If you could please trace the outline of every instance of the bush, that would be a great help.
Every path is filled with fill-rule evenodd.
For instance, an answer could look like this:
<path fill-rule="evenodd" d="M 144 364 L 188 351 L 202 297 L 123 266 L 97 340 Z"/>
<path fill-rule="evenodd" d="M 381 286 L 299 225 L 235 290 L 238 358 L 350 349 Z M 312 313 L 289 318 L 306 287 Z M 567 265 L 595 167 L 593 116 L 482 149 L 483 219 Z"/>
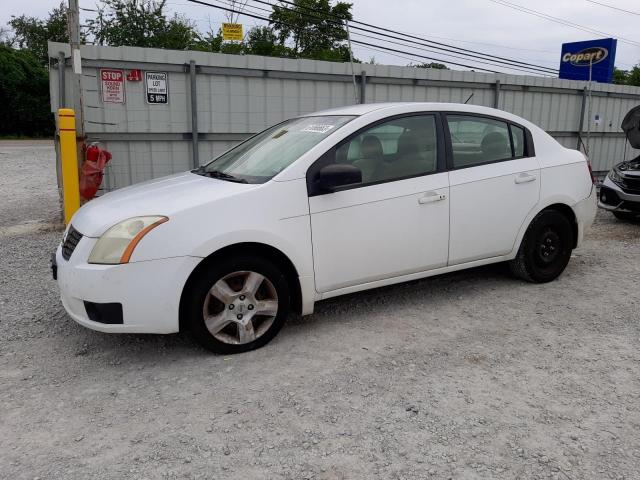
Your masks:
<path fill-rule="evenodd" d="M 54 118 L 50 111 L 48 72 L 41 64 L 36 56 L 27 50 L 17 50 L 0 44 L 0 135 L 7 136 L 52 137 L 55 131 Z"/>

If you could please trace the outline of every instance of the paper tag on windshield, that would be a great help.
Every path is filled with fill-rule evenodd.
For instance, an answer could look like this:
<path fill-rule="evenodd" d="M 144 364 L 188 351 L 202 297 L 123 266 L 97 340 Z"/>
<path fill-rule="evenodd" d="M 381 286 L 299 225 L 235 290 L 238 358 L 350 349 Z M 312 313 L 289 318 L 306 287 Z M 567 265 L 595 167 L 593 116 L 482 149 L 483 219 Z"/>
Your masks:
<path fill-rule="evenodd" d="M 335 127 L 332 125 L 327 125 L 317 124 L 315 125 L 310 125 L 301 130 L 303 132 L 321 133 L 325 133 L 329 131 Z"/>

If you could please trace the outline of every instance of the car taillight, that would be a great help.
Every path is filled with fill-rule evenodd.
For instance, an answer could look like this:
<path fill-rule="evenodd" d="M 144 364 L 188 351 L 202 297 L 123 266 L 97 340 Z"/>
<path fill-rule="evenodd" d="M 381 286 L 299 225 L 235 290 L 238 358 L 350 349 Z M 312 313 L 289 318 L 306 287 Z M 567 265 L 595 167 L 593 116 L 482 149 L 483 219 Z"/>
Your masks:
<path fill-rule="evenodd" d="M 587 159 L 587 164 L 592 183 L 594 186 L 597 182 L 597 180 L 593 172 L 593 170 L 590 162 Z"/>

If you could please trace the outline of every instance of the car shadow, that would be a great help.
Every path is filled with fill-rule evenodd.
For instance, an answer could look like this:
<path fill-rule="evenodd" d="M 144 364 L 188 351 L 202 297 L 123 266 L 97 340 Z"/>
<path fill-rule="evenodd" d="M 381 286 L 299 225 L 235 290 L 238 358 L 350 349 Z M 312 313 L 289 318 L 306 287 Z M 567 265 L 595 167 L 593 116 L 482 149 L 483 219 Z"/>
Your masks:
<path fill-rule="evenodd" d="M 318 317 L 324 317 L 338 311 L 343 312 L 356 311 L 364 304 L 374 308 L 378 305 L 394 308 L 413 302 L 424 300 L 426 294 L 436 302 L 440 298 L 448 298 L 452 295 L 459 295 L 460 284 L 471 284 L 477 289 L 490 288 L 499 284 L 510 284 L 522 282 L 513 277 L 505 263 L 497 263 L 405 282 L 339 296 L 317 302 L 313 314 L 306 317 L 297 316 L 288 323 L 293 324 L 317 323 Z M 491 287 L 486 282 L 490 281 Z"/>
<path fill-rule="evenodd" d="M 345 295 L 321 301 L 316 304 L 314 314 L 307 316 L 292 315 L 283 329 L 272 342 L 282 347 L 301 335 L 307 336 L 316 330 L 320 332 L 332 323 L 351 319 L 362 314 L 363 308 L 369 313 L 383 307 L 393 311 L 415 302 L 424 301 L 426 296 L 433 301 L 434 309 L 444 303 L 450 303 L 452 295 L 459 296 L 461 291 L 467 292 L 472 289 L 480 294 L 485 290 L 521 282 L 511 276 L 505 264 L 494 264 L 460 271 Z M 64 349 L 72 356 L 84 357 L 94 355 L 108 357 L 107 365 L 156 363 L 165 361 L 174 362 L 183 359 L 190 361 L 212 356 L 218 357 L 200 346 L 187 331 L 166 335 L 148 334 L 108 334 L 87 329 L 76 323 L 63 311 L 61 312 L 73 334 L 63 336 Z"/>

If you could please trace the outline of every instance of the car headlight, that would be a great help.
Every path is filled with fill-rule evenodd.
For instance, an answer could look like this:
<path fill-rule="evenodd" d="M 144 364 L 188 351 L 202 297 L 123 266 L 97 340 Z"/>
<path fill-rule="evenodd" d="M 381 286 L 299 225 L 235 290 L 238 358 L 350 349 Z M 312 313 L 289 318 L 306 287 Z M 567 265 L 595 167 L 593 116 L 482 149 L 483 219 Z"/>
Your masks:
<path fill-rule="evenodd" d="M 88 262 L 95 264 L 119 264 L 128 263 L 131 256 L 136 246 L 145 235 L 154 228 L 170 219 L 163 216 L 145 216 L 143 217 L 136 217 L 125 220 L 109 228 L 99 239 L 91 251 Z"/>
<path fill-rule="evenodd" d="M 611 180 L 616 184 L 620 184 L 624 182 L 623 178 L 619 175 L 615 169 L 616 168 L 612 168 L 609 172 L 608 175 Z"/>

